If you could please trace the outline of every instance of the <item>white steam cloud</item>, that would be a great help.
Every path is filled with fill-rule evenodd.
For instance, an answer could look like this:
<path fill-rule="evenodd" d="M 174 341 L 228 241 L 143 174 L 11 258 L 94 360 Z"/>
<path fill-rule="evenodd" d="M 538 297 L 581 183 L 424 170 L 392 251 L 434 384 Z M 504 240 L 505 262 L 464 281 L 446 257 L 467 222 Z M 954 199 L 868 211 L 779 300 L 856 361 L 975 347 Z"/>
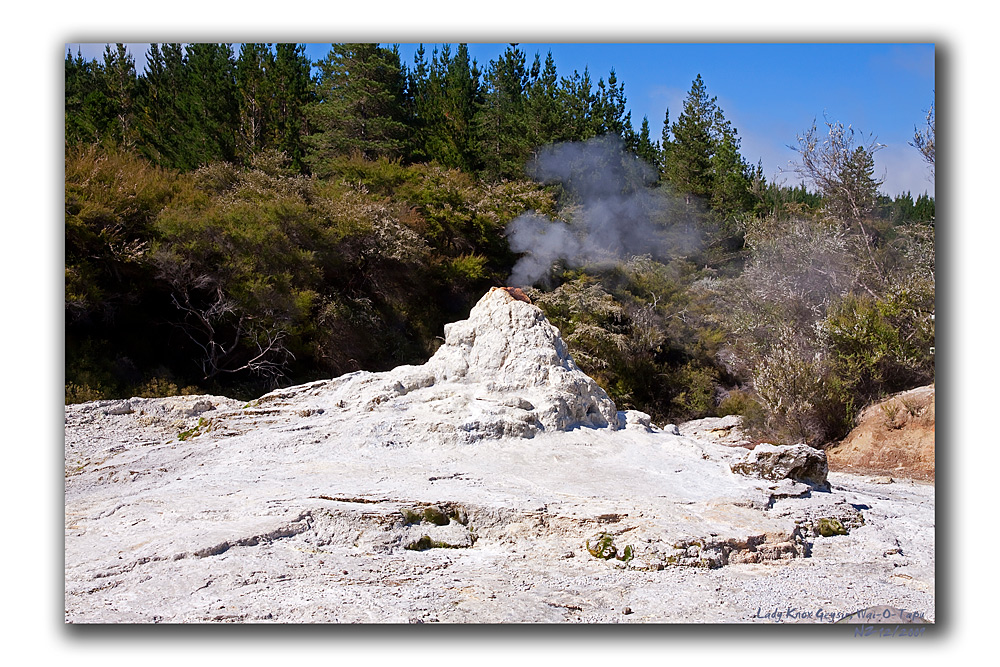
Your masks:
<path fill-rule="evenodd" d="M 682 250 L 690 246 L 692 240 L 678 234 L 676 222 L 683 216 L 683 206 L 667 194 L 665 188 L 650 188 L 657 175 L 652 167 L 625 150 L 618 138 L 600 137 L 586 142 L 565 143 L 544 147 L 531 166 L 532 176 L 541 182 L 561 182 L 571 203 L 571 223 L 551 219 L 535 212 L 525 213 L 507 224 L 506 234 L 511 250 L 522 255 L 514 267 L 508 285 L 525 287 L 548 281 L 553 265 L 559 262 L 574 267 L 598 263 L 610 263 L 639 254 L 662 255 L 667 249 Z"/>

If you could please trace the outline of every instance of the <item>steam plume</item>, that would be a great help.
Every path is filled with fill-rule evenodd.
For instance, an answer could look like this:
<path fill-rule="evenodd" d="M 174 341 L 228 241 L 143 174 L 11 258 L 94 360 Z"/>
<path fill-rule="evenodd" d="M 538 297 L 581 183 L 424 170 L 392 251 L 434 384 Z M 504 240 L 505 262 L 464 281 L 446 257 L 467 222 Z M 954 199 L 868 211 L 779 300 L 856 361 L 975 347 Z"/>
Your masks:
<path fill-rule="evenodd" d="M 553 265 L 560 260 L 571 266 L 618 261 L 637 254 L 661 255 L 670 245 L 677 249 L 691 244 L 677 236 L 676 222 L 682 212 L 678 203 L 661 188 L 650 188 L 656 177 L 654 168 L 624 150 L 621 139 L 600 137 L 584 142 L 557 144 L 543 148 L 531 167 L 532 176 L 541 182 L 561 182 L 573 204 L 571 223 L 551 219 L 535 212 L 523 214 L 509 223 L 505 232 L 513 252 L 524 253 L 515 265 L 507 284 L 517 286 L 529 286 L 547 280 Z"/>

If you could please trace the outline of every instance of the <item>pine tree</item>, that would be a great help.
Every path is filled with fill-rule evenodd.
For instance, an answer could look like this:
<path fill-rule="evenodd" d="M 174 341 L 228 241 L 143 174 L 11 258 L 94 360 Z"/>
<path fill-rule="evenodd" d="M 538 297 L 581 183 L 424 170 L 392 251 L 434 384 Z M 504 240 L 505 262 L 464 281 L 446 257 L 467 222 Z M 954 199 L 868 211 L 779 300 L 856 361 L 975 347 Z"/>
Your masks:
<path fill-rule="evenodd" d="M 407 86 L 408 94 L 406 98 L 407 124 L 410 130 L 410 141 L 406 151 L 410 160 L 420 162 L 436 159 L 443 153 L 441 146 L 445 141 L 443 137 L 444 131 L 443 102 L 444 74 L 441 59 L 450 57 L 450 49 L 447 44 L 441 57 L 437 48 L 432 51 L 430 63 L 427 61 L 425 47 L 421 44 L 415 55 L 413 69 L 407 72 Z"/>
<path fill-rule="evenodd" d="M 186 45 L 186 75 L 183 79 L 185 98 L 181 113 L 190 114 L 192 151 L 195 164 L 187 166 L 194 167 L 216 161 L 234 161 L 236 157 L 239 117 L 232 47 L 227 43 L 198 43 Z"/>
<path fill-rule="evenodd" d="M 875 166 L 873 154 L 861 146 L 856 146 L 842 166 L 839 175 L 842 196 L 832 197 L 827 207 L 834 215 L 847 219 L 861 219 L 871 215 L 875 208 L 881 181 L 875 178 Z"/>
<path fill-rule="evenodd" d="M 430 116 L 435 106 L 432 98 L 437 92 L 432 86 L 430 79 L 430 71 L 426 57 L 426 51 L 422 43 L 415 52 L 413 68 L 407 70 L 406 122 L 410 129 L 410 142 L 406 150 L 409 160 L 417 162 L 430 160 L 430 133 L 433 122 Z M 436 48 L 432 57 L 436 57 Z"/>
<path fill-rule="evenodd" d="M 728 129 L 722 136 L 717 145 L 711 158 L 712 168 L 712 181 L 710 197 L 710 207 L 726 220 L 738 213 L 751 210 L 753 206 L 748 166 L 739 153 L 739 142 L 734 130 Z"/>
<path fill-rule="evenodd" d="M 659 163 L 661 178 L 666 172 L 666 165 L 670 159 L 670 153 L 672 149 L 673 143 L 671 132 L 671 127 L 669 109 L 666 109 L 661 134 L 659 153 L 660 159 Z"/>
<path fill-rule="evenodd" d="M 933 225 L 936 215 L 935 206 L 935 202 L 934 198 L 925 193 L 917 197 L 914 205 L 913 216 L 914 220 L 922 222 L 929 222 Z"/>
<path fill-rule="evenodd" d="M 595 130 L 597 134 L 609 134 L 620 137 L 627 143 L 631 143 L 634 138 L 629 135 L 632 131 L 631 120 L 631 112 L 626 112 L 626 98 L 624 92 L 624 83 L 618 84 L 615 70 L 611 69 L 606 87 L 602 78 L 598 83 L 598 90 L 594 104 L 593 113 Z"/>
<path fill-rule="evenodd" d="M 823 207 L 828 214 L 837 219 L 846 227 L 855 227 L 864 241 L 868 260 L 875 275 L 885 277 L 875 253 L 878 232 L 872 227 L 868 219 L 874 211 L 882 181 L 874 176 L 874 153 L 884 147 L 872 136 L 858 145 L 853 127 L 844 127 L 842 123 L 826 121 L 828 133 L 825 139 L 819 136 L 815 122 L 805 135 L 797 137 L 800 160 L 795 166 L 795 171 L 818 188 L 823 198 Z"/>
<path fill-rule="evenodd" d="M 660 149 L 653 143 L 650 137 L 650 130 L 648 118 L 644 115 L 642 122 L 635 144 L 634 151 L 637 156 L 652 166 L 659 172 L 661 161 Z"/>
<path fill-rule="evenodd" d="M 554 142 L 559 137 L 561 116 L 559 102 L 559 90 L 555 62 L 550 50 L 545 60 L 544 66 L 540 65 L 537 53 L 532 69 L 532 79 L 528 95 L 529 116 L 532 123 L 532 131 L 533 143 L 535 147 Z"/>
<path fill-rule="evenodd" d="M 134 145 L 136 139 L 134 118 L 136 91 L 136 75 L 134 59 L 128 52 L 123 43 L 117 43 L 114 51 L 109 44 L 105 49 L 102 81 L 108 105 L 105 115 L 110 121 L 106 134 L 115 144 L 127 147 Z"/>
<path fill-rule="evenodd" d="M 267 145 L 276 148 L 287 155 L 293 168 L 302 169 L 304 165 L 305 147 L 304 137 L 308 134 L 309 129 L 306 114 L 306 107 L 314 100 L 314 90 L 311 75 L 311 62 L 305 54 L 305 45 L 290 43 L 276 43 L 273 65 L 267 78 L 269 87 L 273 95 L 273 116 Z"/>
<path fill-rule="evenodd" d="M 270 44 L 258 43 L 243 43 L 235 65 L 235 77 L 239 118 L 239 130 L 237 152 L 241 160 L 246 163 L 268 143 L 267 129 L 272 123 L 274 112 L 274 93 L 271 86 L 272 72 L 274 58 Z"/>
<path fill-rule="evenodd" d="M 161 45 L 151 44 L 147 56 L 147 66 L 145 76 L 140 79 L 140 151 L 150 159 L 162 166 L 184 170 L 196 168 L 200 163 L 198 146 L 195 137 L 199 119 L 193 109 L 190 75 L 183 45 L 175 42 Z"/>
<path fill-rule="evenodd" d="M 864 219 L 873 212 L 881 181 L 874 176 L 874 153 L 884 147 L 872 136 L 858 145 L 854 129 L 841 123 L 826 121 L 828 132 L 826 138 L 820 137 L 815 122 L 804 135 L 798 137 L 797 149 L 801 159 L 795 166 L 795 171 L 818 188 L 823 197 L 824 207 L 828 213 L 848 223 L 860 225 L 864 231 Z"/>
<path fill-rule="evenodd" d="M 588 68 L 585 68 L 582 76 L 576 69 L 571 77 L 562 77 L 558 95 L 562 112 L 561 131 L 557 139 L 563 141 L 584 141 L 597 135 L 593 114 L 596 98 L 592 90 L 592 86 Z"/>
<path fill-rule="evenodd" d="M 751 191 L 750 168 L 739 153 L 740 143 L 737 131 L 726 118 L 715 97 L 709 97 L 700 73 L 693 82 L 682 111 L 675 123 L 669 125 L 669 110 L 665 120 L 661 153 L 664 177 L 692 203 L 692 195 L 708 203 L 718 217 L 727 220 L 739 213 L 751 210 L 754 206 Z"/>
<path fill-rule="evenodd" d="M 456 56 L 447 63 L 443 101 L 447 132 L 454 157 L 447 162 L 447 166 L 468 170 L 475 169 L 475 154 L 473 135 L 475 116 L 482 102 L 478 67 L 470 60 L 467 43 L 458 44 Z"/>
<path fill-rule="evenodd" d="M 712 125 L 716 118 L 715 109 L 715 98 L 709 99 L 703 80 L 699 74 L 693 83 L 677 121 L 671 126 L 672 140 L 664 174 L 667 180 L 683 193 L 700 197 L 706 197 L 710 195 L 712 184 L 711 172 L 714 149 L 712 135 Z"/>
<path fill-rule="evenodd" d="M 105 125 L 103 114 L 107 106 L 106 96 L 99 84 L 101 69 L 96 60 L 89 61 L 84 59 L 79 51 L 75 57 L 67 50 L 65 61 L 65 138 L 67 146 L 79 143 L 98 143 L 103 135 Z"/>
<path fill-rule="evenodd" d="M 410 122 L 413 138 L 410 158 L 417 161 L 434 160 L 447 167 L 470 170 L 474 168 L 474 149 L 472 137 L 473 122 L 479 103 L 479 72 L 470 61 L 467 44 L 459 44 L 453 57 L 450 45 L 444 44 L 440 51 L 434 49 L 430 64 L 426 61 L 422 44 L 415 55 L 415 67 L 408 77 L 413 109 Z"/>
<path fill-rule="evenodd" d="M 405 75 L 399 59 L 398 49 L 388 49 L 375 44 L 334 44 L 327 58 L 319 62 L 318 100 L 309 107 L 309 118 L 316 131 L 306 139 L 310 149 L 306 160 L 317 169 L 330 159 L 355 153 L 367 159 L 382 157 L 398 158 L 402 156 L 406 134 L 404 97 L 405 91 Z"/>
<path fill-rule="evenodd" d="M 529 123 L 527 99 L 528 73 L 525 67 L 525 54 L 512 43 L 498 60 L 490 62 L 485 78 L 484 103 L 476 118 L 476 139 L 478 158 L 481 162 L 484 173 L 491 178 L 515 178 L 523 176 L 526 163 L 530 155 Z"/>
<path fill-rule="evenodd" d="M 167 103 L 161 85 L 164 77 L 165 65 L 165 58 L 157 43 L 151 43 L 146 54 L 146 74 L 138 79 L 137 86 L 138 91 L 137 128 L 140 138 L 138 143 L 140 152 L 156 163 L 161 163 L 160 155 L 155 145 L 157 137 L 158 125 L 164 107 Z"/>

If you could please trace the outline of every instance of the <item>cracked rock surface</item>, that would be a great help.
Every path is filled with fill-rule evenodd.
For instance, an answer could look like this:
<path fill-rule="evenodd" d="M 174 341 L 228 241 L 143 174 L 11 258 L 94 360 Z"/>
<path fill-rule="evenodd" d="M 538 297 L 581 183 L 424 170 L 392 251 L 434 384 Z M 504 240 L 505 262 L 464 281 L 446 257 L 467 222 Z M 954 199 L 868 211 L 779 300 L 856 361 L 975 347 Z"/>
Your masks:
<path fill-rule="evenodd" d="M 642 412 L 619 412 L 604 392 L 575 366 L 558 332 L 535 307 L 498 288 L 485 295 L 466 320 L 446 327 L 446 344 L 425 364 L 379 373 L 359 373 L 273 392 L 247 404 L 216 396 L 106 401 L 67 406 L 65 463 L 66 621 L 79 623 L 154 622 L 828 622 L 867 607 L 886 604 L 934 619 L 934 487 L 903 480 L 880 485 L 862 476 L 830 473 L 828 491 L 791 479 L 769 480 L 732 473 L 731 465 L 740 452 L 713 441 L 656 428 Z"/>

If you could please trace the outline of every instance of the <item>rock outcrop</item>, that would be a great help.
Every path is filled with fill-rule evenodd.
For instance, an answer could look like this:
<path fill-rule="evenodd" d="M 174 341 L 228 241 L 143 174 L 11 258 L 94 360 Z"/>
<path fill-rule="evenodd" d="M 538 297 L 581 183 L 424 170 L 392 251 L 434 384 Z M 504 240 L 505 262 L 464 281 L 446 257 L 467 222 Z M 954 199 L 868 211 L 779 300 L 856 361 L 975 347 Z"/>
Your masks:
<path fill-rule="evenodd" d="M 816 487 L 827 488 L 828 462 L 824 452 L 804 444 L 788 445 L 779 446 L 767 443 L 761 443 L 748 452 L 738 461 L 732 464 L 733 471 L 745 475 L 773 481 L 788 479 L 806 483 Z"/>
<path fill-rule="evenodd" d="M 691 437 L 710 440 L 726 446 L 751 448 L 754 442 L 743 432 L 743 418 L 737 415 L 728 415 L 723 417 L 711 417 L 685 422 L 679 425 L 678 430 L 679 434 Z"/>

